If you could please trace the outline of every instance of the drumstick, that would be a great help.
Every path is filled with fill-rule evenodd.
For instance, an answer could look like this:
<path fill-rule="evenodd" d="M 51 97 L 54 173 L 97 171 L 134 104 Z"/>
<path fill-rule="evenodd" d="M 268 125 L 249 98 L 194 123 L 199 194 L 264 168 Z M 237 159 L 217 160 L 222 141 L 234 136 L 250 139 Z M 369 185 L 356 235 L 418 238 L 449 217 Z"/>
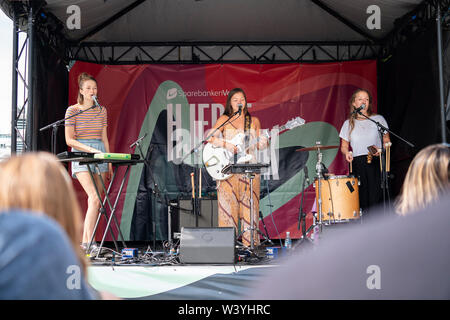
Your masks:
<path fill-rule="evenodd" d="M 193 200 L 195 198 L 195 194 L 194 181 L 194 172 L 192 172 L 191 175 L 191 182 L 192 192 L 192 196 Z"/>
<path fill-rule="evenodd" d="M 390 172 L 390 148 L 392 144 L 390 141 L 388 144 L 388 168 L 387 172 Z"/>
<path fill-rule="evenodd" d="M 390 162 L 391 158 L 390 160 L 390 154 L 392 143 L 393 142 L 389 142 L 389 172 L 390 170 Z"/>
<path fill-rule="evenodd" d="M 389 145 L 387 142 L 384 144 L 386 152 L 385 155 L 386 171 L 387 172 L 389 172 Z"/>
<path fill-rule="evenodd" d="M 202 196 L 202 172 L 200 168 L 199 175 L 199 190 L 198 195 L 199 193 L 199 198 L 203 197 Z"/>
<path fill-rule="evenodd" d="M 382 149 L 378 149 L 380 162 L 380 170 L 382 173 Z"/>
<path fill-rule="evenodd" d="M 388 172 L 391 171 L 391 147 L 392 143 L 389 142 L 389 149 L 388 147 L 389 153 L 389 158 L 388 158 L 389 160 L 388 165 L 389 163 L 388 169 L 389 167 Z"/>
<path fill-rule="evenodd" d="M 352 161 L 354 160 L 350 161 L 349 165 L 350 163 L 350 173 L 352 173 Z M 350 154 L 352 154 L 352 151 L 349 151 Z"/>

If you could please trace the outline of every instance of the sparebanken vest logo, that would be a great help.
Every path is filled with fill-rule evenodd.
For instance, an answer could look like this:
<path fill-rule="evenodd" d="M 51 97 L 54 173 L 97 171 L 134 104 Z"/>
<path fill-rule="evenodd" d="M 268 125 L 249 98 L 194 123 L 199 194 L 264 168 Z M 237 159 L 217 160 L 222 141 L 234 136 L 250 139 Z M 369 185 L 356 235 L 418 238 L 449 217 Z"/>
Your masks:
<path fill-rule="evenodd" d="M 167 100 L 170 100 L 175 98 L 176 96 L 177 98 L 177 90 L 176 88 L 172 88 L 167 91 L 167 97 L 166 95 Z"/>

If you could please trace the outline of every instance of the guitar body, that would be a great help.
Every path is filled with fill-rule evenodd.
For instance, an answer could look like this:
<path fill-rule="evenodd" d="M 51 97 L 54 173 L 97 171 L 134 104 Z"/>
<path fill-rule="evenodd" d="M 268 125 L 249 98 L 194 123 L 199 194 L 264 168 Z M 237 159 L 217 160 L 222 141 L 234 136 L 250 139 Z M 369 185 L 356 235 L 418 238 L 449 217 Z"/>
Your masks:
<path fill-rule="evenodd" d="M 224 180 L 230 177 L 232 174 L 223 174 L 222 169 L 226 166 L 234 162 L 235 155 L 223 147 L 217 147 L 210 143 L 207 143 L 204 147 L 202 157 L 203 163 L 209 175 L 215 180 Z M 238 151 L 236 163 L 239 164 L 248 162 L 254 157 L 246 152 L 244 145 L 245 133 L 238 133 L 230 140 L 224 140 L 238 147 Z M 305 120 L 298 117 L 289 121 L 285 125 L 281 127 L 282 130 L 289 129 L 305 124 Z M 259 139 L 257 138 L 249 143 L 247 148 L 257 143 Z M 270 136 L 266 137 L 270 139 Z"/>
<path fill-rule="evenodd" d="M 231 152 L 224 148 L 217 147 L 210 143 L 207 143 L 203 150 L 203 162 L 206 169 L 209 175 L 215 180 L 224 180 L 230 177 L 230 174 L 224 174 L 221 172 L 223 168 L 231 162 L 229 157 L 232 157 Z"/>
<path fill-rule="evenodd" d="M 229 151 L 226 148 L 214 146 L 212 143 L 207 143 L 203 149 L 202 159 L 206 169 L 209 175 L 215 180 L 224 180 L 230 177 L 232 174 L 224 174 L 221 172 L 224 167 L 228 165 L 233 161 L 234 155 Z M 245 135 L 242 133 L 238 133 L 233 139 L 225 141 L 233 144 L 239 148 L 243 143 Z M 245 154 L 237 158 L 237 163 L 243 163 L 248 161 L 252 158 L 251 155 Z"/>

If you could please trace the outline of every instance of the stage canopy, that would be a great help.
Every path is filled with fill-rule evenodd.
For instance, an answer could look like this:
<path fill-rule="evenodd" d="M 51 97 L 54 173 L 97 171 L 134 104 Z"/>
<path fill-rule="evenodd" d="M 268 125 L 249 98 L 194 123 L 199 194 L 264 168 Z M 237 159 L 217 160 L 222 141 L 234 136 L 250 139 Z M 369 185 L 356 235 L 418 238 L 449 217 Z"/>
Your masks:
<path fill-rule="evenodd" d="M 139 95 L 145 103 L 139 106 L 144 116 L 153 97 L 171 98 L 163 92 L 154 95 L 165 81 L 196 71 L 196 77 L 179 80 L 185 87 L 197 83 L 191 79 L 211 80 L 206 75 L 220 75 L 213 85 L 255 85 L 254 92 L 266 98 L 269 91 L 281 95 L 272 105 L 285 108 L 285 104 L 292 103 L 292 116 L 298 115 L 297 105 L 311 108 L 317 103 L 330 112 L 311 112 L 307 121 L 320 120 L 332 125 L 335 140 L 329 143 L 339 144 L 337 132 L 345 117 L 334 105 L 344 106 L 352 90 L 362 84 L 343 75 L 359 75 L 373 86 L 379 113 L 385 116 L 392 130 L 416 145 L 414 150 L 394 139 L 393 164 L 402 171 L 393 182 L 398 190 L 402 183 L 402 176 L 415 153 L 428 144 L 442 141 L 438 123 L 444 118 L 439 93 L 448 92 L 448 84 L 439 89 L 438 70 L 444 70 L 444 83 L 448 82 L 448 69 L 437 64 L 438 55 L 436 25 L 437 8 L 441 8 L 442 24 L 448 25 L 450 1 L 414 0 L 364 0 L 354 1 L 332 0 L 227 0 L 80 0 L 14 1 L 0 1 L 1 9 L 14 20 L 13 64 L 17 73 L 13 74 L 13 110 L 12 151 L 50 150 L 51 130 L 39 131 L 45 126 L 63 118 L 68 104 L 73 103 L 73 95 L 76 91 L 76 72 L 84 68 L 104 77 L 102 83 L 111 85 L 110 100 L 115 94 L 125 99 L 130 91 L 119 91 L 118 88 L 136 89 L 139 82 L 147 96 Z M 313 70 L 310 75 L 330 74 L 332 68 L 335 75 L 325 80 L 337 80 L 322 93 L 318 87 L 321 82 L 314 79 L 309 82 L 315 99 L 306 100 L 299 83 L 304 87 L 304 70 Z M 140 136 L 141 122 L 130 130 L 120 121 L 119 112 L 124 105 L 110 107 L 114 128 L 120 123 L 122 131 L 111 132 L 112 140 L 117 141 L 133 131 L 133 138 Z M 296 226 L 297 208 L 293 203 L 288 226 L 283 230 L 275 230 L 277 235 Z M 244 76 L 234 79 L 214 70 L 221 68 L 223 64 L 235 74 L 249 75 L 249 84 Z M 449 33 L 445 32 L 443 39 L 444 65 L 449 63 Z M 61 131 L 55 132 L 57 152 L 67 148 Z M 280 69 L 284 72 L 292 69 L 297 78 L 283 72 L 284 80 L 268 71 L 262 80 L 263 71 Z M 134 177 L 143 187 L 150 183 L 147 176 L 139 171 Z M 295 89 L 291 95 L 282 95 L 285 82 Z M 343 169 L 343 160 L 333 153 L 334 166 Z M 165 124 L 168 120 L 164 109 L 159 122 Z M 155 199 L 145 199 L 145 207 L 155 203 Z M 297 203 L 301 189 L 290 198 Z M 160 114 L 152 113 L 148 118 L 157 120 Z M 343 84 L 349 87 L 333 91 L 335 87 Z M 189 99 L 181 105 L 190 106 L 194 100 Z M 158 81 L 150 91 L 149 81 Z M 269 212 L 262 212 L 266 218 L 273 217 Z M 324 119 L 334 114 L 334 122 Z M 161 147 L 161 157 L 165 157 L 165 148 Z M 177 76 L 164 77 L 168 71 Z M 205 101 L 196 101 L 199 109 Z M 151 187 L 141 192 L 147 196 Z M 164 133 L 166 126 L 162 126 L 158 132 Z M 254 103 L 260 107 L 262 98 Z M 313 204 L 312 195 L 307 202 Z M 98 95 L 105 102 L 106 96 Z M 167 212 L 161 208 L 161 216 Z"/>
<path fill-rule="evenodd" d="M 450 1 L 418 0 L 363 0 L 353 1 L 327 0 L 289 0 L 283 1 L 265 0 L 227 1 L 205 0 L 123 0 L 119 1 L 111 0 L 37 0 L 29 1 L 5 0 L 0 2 L 0 7 L 15 23 L 14 31 L 13 60 L 17 73 L 13 75 L 13 112 L 19 116 L 13 120 L 12 141 L 12 150 L 20 152 L 26 148 L 33 150 L 42 146 L 37 129 L 38 123 L 45 124 L 45 119 L 36 119 L 38 113 L 50 103 L 56 105 L 52 98 L 41 99 L 34 91 L 39 86 L 40 91 L 49 90 L 45 85 L 51 81 L 42 82 L 36 68 L 36 63 L 49 69 L 63 66 L 70 69 L 75 60 L 103 64 L 171 64 L 230 63 L 313 63 L 371 59 L 389 59 L 396 48 L 427 28 L 429 22 L 436 21 L 436 10 L 440 5 L 444 24 Z M 29 103 L 33 108 L 25 108 Z M 59 71 L 52 70 L 53 75 Z"/>
<path fill-rule="evenodd" d="M 167 0 L 161 1 L 129 0 L 123 1 L 101 0 L 81 0 L 72 2 L 80 8 L 81 16 L 81 28 L 72 30 L 64 29 L 63 33 L 69 41 L 78 42 L 82 41 L 101 42 L 137 42 L 229 41 L 358 41 L 370 39 L 381 40 L 395 27 L 394 21 L 413 9 L 423 0 L 386 0 L 382 1 L 364 0 L 353 1 L 331 0 L 286 0 L 282 1 L 266 0 L 230 0 L 226 1 L 204 0 Z M 69 16 L 67 12 L 71 1 L 59 0 L 47 0 L 43 9 L 65 24 Z M 381 24 L 379 29 L 369 30 L 366 25 L 369 15 L 366 11 L 378 3 L 380 11 Z"/>
<path fill-rule="evenodd" d="M 326 0 L 290 0 L 282 1 L 266 0 L 226 1 L 204 0 L 168 0 L 164 1 L 136 0 L 115 1 L 111 0 L 81 0 L 75 1 L 49 0 L 45 1 L 33 1 L 37 24 L 41 26 L 49 25 L 48 36 L 55 46 L 64 47 L 61 51 L 66 59 L 116 64 L 155 63 L 214 63 L 224 61 L 262 63 L 280 62 L 333 61 L 375 58 L 383 54 L 382 47 L 395 31 L 417 18 L 422 19 L 427 6 L 426 1 L 418 0 L 385 0 L 381 1 L 363 0 L 356 1 Z M 2 1 L 3 10 L 12 18 L 15 10 L 21 18 L 23 30 L 27 27 L 27 9 L 18 4 L 29 1 Z"/>

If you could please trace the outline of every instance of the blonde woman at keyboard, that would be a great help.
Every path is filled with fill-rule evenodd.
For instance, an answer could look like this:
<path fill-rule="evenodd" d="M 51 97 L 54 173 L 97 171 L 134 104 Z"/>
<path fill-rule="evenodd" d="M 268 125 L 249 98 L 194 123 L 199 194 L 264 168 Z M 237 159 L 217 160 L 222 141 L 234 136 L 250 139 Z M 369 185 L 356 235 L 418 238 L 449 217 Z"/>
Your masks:
<path fill-rule="evenodd" d="M 107 110 L 96 103 L 97 89 L 97 82 L 94 77 L 86 73 L 81 73 L 78 78 L 79 91 L 76 105 L 68 107 L 65 117 L 74 116 L 65 121 L 65 136 L 66 144 L 74 151 L 97 153 L 110 152 L 109 143 L 107 133 Z M 86 193 L 88 197 L 88 206 L 84 222 L 84 226 L 82 240 L 82 247 L 86 250 L 92 235 L 99 210 L 101 205 L 93 182 L 88 171 L 87 165 L 80 165 L 79 162 L 72 162 L 72 177 L 78 180 Z M 104 163 L 99 165 L 99 172 L 94 172 L 94 166 L 90 165 L 94 175 L 94 179 L 98 189 L 102 194 L 102 189 L 99 174 L 105 182 L 110 179 L 112 175 L 112 165 Z M 74 115 L 81 111 L 85 112 L 75 116 Z M 93 247 L 95 250 L 95 242 Z"/>

